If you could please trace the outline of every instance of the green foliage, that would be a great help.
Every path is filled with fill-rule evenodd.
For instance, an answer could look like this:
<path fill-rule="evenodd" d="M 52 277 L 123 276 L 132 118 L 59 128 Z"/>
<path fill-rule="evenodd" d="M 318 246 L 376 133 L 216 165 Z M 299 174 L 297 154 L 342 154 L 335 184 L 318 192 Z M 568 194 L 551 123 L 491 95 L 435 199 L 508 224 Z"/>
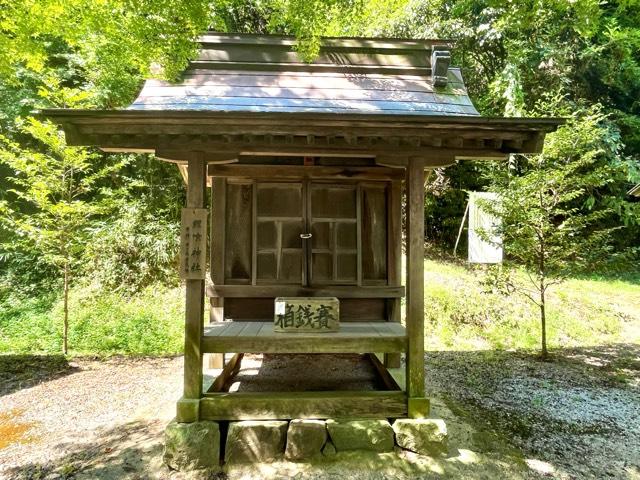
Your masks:
<path fill-rule="evenodd" d="M 0 37 L 0 75 L 9 83 L 21 80 L 15 75 L 25 68 L 42 76 L 40 87 L 59 99 L 51 103 L 62 106 L 59 95 L 66 89 L 85 92 L 84 105 L 107 106 L 122 105 L 135 93 L 141 76 L 148 74 L 152 64 L 162 65 L 166 78 L 175 78 L 195 53 L 194 38 L 207 28 L 211 18 L 209 2 L 169 0 L 156 1 L 152 0 L 131 2 L 119 0 L 92 2 L 84 0 L 70 0 L 63 3 L 56 0 L 27 0 L 18 2 L 3 0 L 0 4 L 0 22 L 2 33 Z M 75 57 L 84 85 L 67 85 L 55 72 L 55 63 L 50 51 L 56 43 L 62 44 L 69 55 Z"/>
<path fill-rule="evenodd" d="M 2 227 L 13 235 L 13 243 L 7 243 L 9 251 L 26 252 L 37 255 L 44 263 L 57 270 L 63 281 L 63 297 L 64 301 L 62 350 L 66 355 L 68 344 L 68 295 L 69 286 L 87 240 L 88 228 L 93 217 L 106 214 L 114 206 L 107 189 L 97 187 L 99 181 L 119 170 L 121 163 L 111 163 L 101 167 L 86 149 L 67 147 L 61 135 L 54 126 L 31 118 L 24 128 L 24 132 L 31 135 L 40 145 L 39 151 L 21 148 L 18 144 L 5 137 L 0 137 L 0 161 L 12 170 L 11 183 L 15 186 L 9 192 L 15 196 L 14 201 L 3 200 L 0 205 Z"/>
<path fill-rule="evenodd" d="M 617 142 L 611 140 L 618 132 L 606 128 L 606 118 L 599 107 L 593 107 L 570 117 L 566 124 L 549 136 L 542 154 L 528 157 L 515 157 L 511 163 L 491 172 L 492 188 L 499 200 L 485 203 L 482 207 L 501 221 L 492 232 L 483 232 L 488 242 L 496 234 L 502 239 L 507 259 L 525 268 L 528 274 L 527 282 L 506 280 L 510 287 L 529 298 L 540 310 L 542 349 L 543 357 L 547 353 L 546 331 L 547 293 L 550 287 L 578 272 L 592 271 L 609 266 L 626 252 L 614 252 L 612 232 L 623 227 L 608 221 L 615 213 L 608 205 L 607 197 L 596 200 L 595 196 L 617 178 L 616 169 L 621 167 L 608 160 L 616 155 Z"/>
<path fill-rule="evenodd" d="M 59 353 L 62 340 L 62 333 L 59 327 L 59 320 L 51 318 L 49 312 L 58 295 L 44 289 L 36 295 L 27 297 L 7 293 L 0 302 L 0 353 L 34 353 L 38 352 Z"/>
<path fill-rule="evenodd" d="M 122 165 L 116 163 L 97 168 L 94 156 L 84 149 L 67 147 L 61 135 L 54 126 L 30 118 L 23 131 L 34 137 L 40 144 L 40 151 L 27 150 L 5 137 L 0 137 L 0 160 L 14 172 L 10 180 L 15 187 L 9 191 L 17 198 L 11 202 L 5 200 L 0 205 L 3 216 L 4 227 L 17 235 L 17 242 L 24 250 L 37 252 L 45 262 L 60 269 L 78 259 L 86 239 L 86 229 L 90 217 L 108 212 L 111 205 L 108 194 L 99 197 L 96 186 L 97 182 L 117 171 Z"/>
<path fill-rule="evenodd" d="M 177 260 L 179 248 L 179 226 L 177 222 L 171 222 L 148 211 L 139 203 L 132 202 L 126 204 L 114 214 L 112 219 L 102 221 L 91 228 L 92 241 L 87 245 L 83 259 L 86 263 L 84 267 L 86 274 L 92 276 L 105 290 L 116 291 L 134 291 L 160 280 L 167 284 L 175 284 L 179 282 Z"/>
<path fill-rule="evenodd" d="M 623 166 L 612 161 L 618 147 L 617 133 L 599 107 L 593 107 L 569 117 L 567 124 L 548 136 L 543 154 L 515 159 L 511 164 L 496 168 L 491 172 L 492 188 L 502 200 L 492 205 L 486 205 L 489 211 L 503 220 L 500 230 L 507 256 L 538 275 L 542 268 L 549 277 L 560 278 L 602 265 L 611 260 L 613 253 L 613 231 L 622 228 L 614 221 L 608 221 L 616 214 L 610 206 L 615 200 L 602 195 L 608 185 L 614 182 Z"/>
<path fill-rule="evenodd" d="M 500 0 L 415 0 L 408 3 L 404 14 L 391 20 L 386 32 L 395 35 L 423 38 L 450 38 L 455 41 L 454 64 L 461 65 L 472 99 L 482 114 L 518 116 L 530 115 L 541 116 L 555 115 L 570 116 L 582 108 L 600 104 L 608 118 L 597 125 L 612 144 L 606 160 L 612 167 L 612 181 L 592 194 L 594 208 L 610 208 L 616 213 L 602 228 L 622 223 L 630 228 L 613 234 L 616 247 L 640 246 L 640 229 L 636 228 L 639 216 L 636 208 L 625 197 L 626 190 L 639 181 L 638 168 L 640 164 L 640 103 L 640 11 L 640 3 L 627 1 L 601 2 L 594 0 L 527 1 L 519 2 Z M 427 212 L 435 223 L 430 229 L 430 239 L 452 249 L 455 238 L 448 223 L 453 216 L 459 223 L 464 211 L 464 202 L 460 202 L 459 195 L 444 190 L 434 199 L 428 199 Z M 461 165 L 445 170 L 451 189 L 471 190 L 490 189 L 493 179 L 487 175 L 480 186 L 476 175 L 469 175 L 468 169 Z M 493 173 L 493 167 L 478 162 L 475 168 L 486 173 Z M 560 98 L 562 102 L 548 102 L 550 98 Z"/>
<path fill-rule="evenodd" d="M 539 313 L 536 306 L 517 295 L 510 295 L 508 291 L 496 289 L 484 282 L 487 273 L 485 268 L 469 268 L 444 262 L 426 261 L 425 266 L 425 328 L 425 344 L 427 349 L 473 350 L 484 349 L 535 349 L 539 344 Z M 549 294 L 549 348 L 568 348 L 577 346 L 600 345 L 612 342 L 638 342 L 640 338 L 640 277 L 636 276 L 620 279 L 592 276 L 582 279 L 572 278 L 557 286 Z M 528 282 L 528 274 L 522 268 L 511 271 L 512 282 Z"/>
<path fill-rule="evenodd" d="M 167 288 L 161 285 L 152 285 L 132 297 L 127 295 L 98 288 L 94 285 L 82 287 L 72 291 L 71 302 L 76 306 L 71 313 L 69 336 L 72 355 L 113 355 L 118 354 L 141 355 L 167 355 L 179 353 L 183 347 L 183 290 L 178 288 Z M 58 353 L 63 331 L 56 320 L 61 315 L 62 303 L 54 300 L 55 296 L 46 295 L 32 299 L 12 298 L 0 303 L 0 353 Z"/>

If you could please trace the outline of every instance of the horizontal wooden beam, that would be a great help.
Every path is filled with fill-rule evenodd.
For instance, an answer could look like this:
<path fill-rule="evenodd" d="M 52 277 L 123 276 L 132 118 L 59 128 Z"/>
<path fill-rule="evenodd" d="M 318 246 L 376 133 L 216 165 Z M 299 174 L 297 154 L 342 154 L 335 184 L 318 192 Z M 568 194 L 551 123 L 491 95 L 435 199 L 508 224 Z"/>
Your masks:
<path fill-rule="evenodd" d="M 232 352 L 253 353 L 364 353 L 373 352 L 390 353 L 405 352 L 407 343 L 406 331 L 403 326 L 397 323 L 375 322 L 344 322 L 338 332 L 317 333 L 296 332 L 292 333 L 274 332 L 272 321 L 255 322 L 243 321 L 234 321 L 211 324 L 205 327 L 201 343 L 202 350 L 206 353 L 228 353 Z"/>
<path fill-rule="evenodd" d="M 195 156 L 201 156 L 207 164 L 212 164 L 216 163 L 223 164 L 235 163 L 238 162 L 239 153 L 234 151 L 221 153 L 219 152 L 199 152 L 188 149 L 176 150 L 155 149 L 155 155 L 157 159 L 174 163 L 186 163 L 191 158 Z"/>
<path fill-rule="evenodd" d="M 322 419 L 350 417 L 355 418 L 399 418 L 408 416 L 407 396 L 402 391 L 329 391 L 325 392 L 289 392 L 267 393 L 255 392 L 207 393 L 200 401 L 200 420 L 257 420 L 307 418 Z"/>
<path fill-rule="evenodd" d="M 418 142 L 400 137 L 393 139 L 381 136 L 327 139 L 322 137 L 311 143 L 306 136 L 286 136 L 270 138 L 266 136 L 225 137 L 220 135 L 190 135 L 176 136 L 158 135 L 138 136 L 93 134 L 87 136 L 84 142 L 79 142 L 68 139 L 70 145 L 94 144 L 108 150 L 145 149 L 166 150 L 212 152 L 233 156 L 238 155 L 282 155 L 321 156 L 330 154 L 366 156 L 383 155 L 403 155 L 436 159 L 444 155 L 447 159 L 460 155 L 482 157 L 502 155 L 518 151 L 516 145 L 524 145 L 523 140 L 504 141 L 504 147 L 497 149 L 493 147 L 493 141 L 486 142 L 482 139 L 484 147 L 478 146 L 478 142 L 472 139 L 459 142 L 459 146 L 436 146 L 431 138 L 422 139 Z"/>
<path fill-rule="evenodd" d="M 207 287 L 207 295 L 211 297 L 259 298 L 268 298 L 298 296 L 352 298 L 399 298 L 405 296 L 405 290 L 404 286 L 362 286 L 364 287 L 350 286 L 306 287 L 291 285 L 215 285 L 209 284 Z"/>
<path fill-rule="evenodd" d="M 287 135 L 311 136 L 316 138 L 327 137 L 344 137 L 397 136 L 407 138 L 413 137 L 414 142 L 419 138 L 445 139 L 454 137 L 463 139 L 496 138 L 507 140 L 520 138 L 525 134 L 536 133 L 528 131 L 514 131 L 510 130 L 496 131 L 481 128 L 475 129 L 463 129 L 455 126 L 439 127 L 430 126 L 397 128 L 391 119 L 389 124 L 384 127 L 377 127 L 319 126 L 311 124 L 293 124 L 273 126 L 265 125 L 251 125 L 244 128 L 237 125 L 227 125 L 223 123 L 214 125 L 204 124 L 197 125 L 191 124 L 186 125 L 178 124 L 124 125 L 112 124 L 81 124 L 73 131 L 78 135 L 89 135 L 93 134 L 110 135 L 169 135 L 173 136 L 188 135 L 223 135 L 234 136 L 246 134 L 259 136 L 264 135 L 280 136 Z"/>
<path fill-rule="evenodd" d="M 456 128 L 477 128 L 501 131 L 520 129 L 531 131 L 553 131 L 565 122 L 565 118 L 491 117 L 460 115 L 415 115 L 358 113 L 337 115 L 333 113 L 307 112 L 248 112 L 137 110 L 89 110 L 67 109 L 45 109 L 38 113 L 39 116 L 49 118 L 66 127 L 71 124 L 137 124 L 150 125 L 155 124 L 226 125 L 264 126 L 287 125 L 294 130 L 305 125 L 353 127 L 357 126 L 368 127 L 382 127 L 404 129 L 418 126 L 426 128 Z"/>
<path fill-rule="evenodd" d="M 380 167 L 338 167 L 316 166 L 276 165 L 209 165 L 207 175 L 217 177 L 276 178 L 283 179 L 302 179 L 306 178 L 323 179 L 372 180 L 384 180 L 403 179 L 404 173 L 396 169 Z"/>

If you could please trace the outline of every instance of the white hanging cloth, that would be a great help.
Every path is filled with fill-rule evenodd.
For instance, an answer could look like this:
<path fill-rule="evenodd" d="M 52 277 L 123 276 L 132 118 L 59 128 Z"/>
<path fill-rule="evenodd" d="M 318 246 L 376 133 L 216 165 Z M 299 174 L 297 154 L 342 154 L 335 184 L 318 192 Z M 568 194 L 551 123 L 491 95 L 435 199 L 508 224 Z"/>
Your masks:
<path fill-rule="evenodd" d="M 468 240 L 468 259 L 469 263 L 478 263 L 487 264 L 502 263 L 503 257 L 502 238 L 496 233 L 496 228 L 500 226 L 500 219 L 483 210 L 481 203 L 485 203 L 497 201 L 498 197 L 496 193 L 490 192 L 469 192 L 469 217 Z M 484 240 L 480 235 L 480 231 L 484 231 L 489 236 L 488 241 Z"/>

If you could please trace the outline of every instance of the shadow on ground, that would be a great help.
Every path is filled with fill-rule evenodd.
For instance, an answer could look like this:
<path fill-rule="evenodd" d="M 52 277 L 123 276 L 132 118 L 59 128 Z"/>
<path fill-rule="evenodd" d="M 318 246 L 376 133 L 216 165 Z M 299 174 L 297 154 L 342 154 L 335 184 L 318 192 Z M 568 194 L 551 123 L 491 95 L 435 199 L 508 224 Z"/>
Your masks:
<path fill-rule="evenodd" d="M 31 463 L 7 469 L 3 472 L 10 480 L 33 480 L 74 479 L 80 480 L 97 479 L 111 480 L 122 479 L 140 479 L 171 478 L 169 469 L 164 469 L 161 460 L 163 423 L 156 421 L 149 422 L 140 420 L 97 432 L 96 436 L 90 443 L 85 439 L 79 439 L 58 444 L 54 450 L 64 453 L 60 457 L 38 463 Z"/>
<path fill-rule="evenodd" d="M 61 355 L 0 355 L 0 397 L 25 388 L 28 388 L 37 384 L 74 373 L 78 369 L 69 364 L 65 356 Z"/>

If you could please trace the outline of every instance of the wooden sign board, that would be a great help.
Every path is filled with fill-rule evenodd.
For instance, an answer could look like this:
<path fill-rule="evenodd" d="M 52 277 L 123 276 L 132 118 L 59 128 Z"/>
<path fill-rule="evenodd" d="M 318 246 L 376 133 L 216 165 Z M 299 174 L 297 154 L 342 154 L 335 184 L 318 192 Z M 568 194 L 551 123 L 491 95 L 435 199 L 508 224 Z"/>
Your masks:
<path fill-rule="evenodd" d="M 339 330 L 339 300 L 334 297 L 279 297 L 275 299 L 274 322 L 274 331 L 279 332 L 322 333 L 335 332 Z"/>
<path fill-rule="evenodd" d="M 199 208 L 183 208 L 181 218 L 180 274 L 181 279 L 204 279 L 206 272 L 207 229 L 208 210 Z"/>

